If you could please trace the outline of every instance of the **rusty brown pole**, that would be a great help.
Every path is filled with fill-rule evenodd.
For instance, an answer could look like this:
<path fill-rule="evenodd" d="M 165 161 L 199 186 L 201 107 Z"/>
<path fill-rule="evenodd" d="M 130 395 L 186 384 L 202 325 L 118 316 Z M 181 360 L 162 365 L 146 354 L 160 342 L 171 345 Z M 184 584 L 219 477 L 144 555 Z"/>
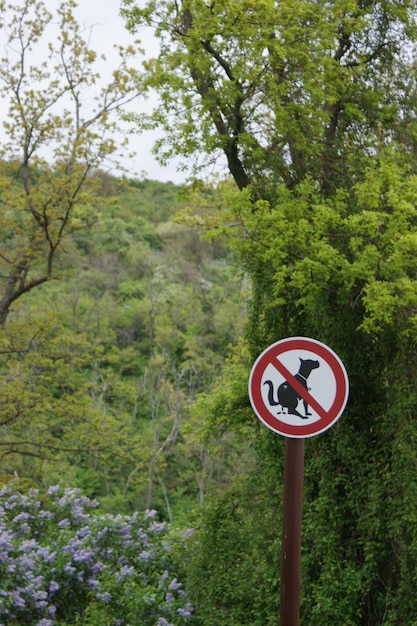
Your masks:
<path fill-rule="evenodd" d="M 302 519 L 303 482 L 304 466 L 304 438 L 291 438 L 287 437 L 285 443 L 284 489 L 283 502 L 283 512 L 281 558 L 280 605 L 280 626 L 299 626 L 301 586 L 301 541 Z"/>

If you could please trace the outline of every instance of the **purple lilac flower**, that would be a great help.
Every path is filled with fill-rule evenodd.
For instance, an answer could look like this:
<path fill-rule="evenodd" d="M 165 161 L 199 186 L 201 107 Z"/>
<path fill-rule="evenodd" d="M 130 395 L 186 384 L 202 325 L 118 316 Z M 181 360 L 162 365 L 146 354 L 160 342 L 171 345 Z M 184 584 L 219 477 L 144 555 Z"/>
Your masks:
<path fill-rule="evenodd" d="M 92 552 L 88 550 L 84 549 L 83 548 L 80 552 L 73 554 L 73 558 L 74 562 L 79 563 L 84 563 L 88 564 L 92 562 Z"/>
<path fill-rule="evenodd" d="M 59 590 L 60 586 L 56 581 L 52 580 L 51 580 L 49 584 L 49 592 L 52 594 L 56 593 Z"/>
<path fill-rule="evenodd" d="M 139 539 L 145 547 L 149 544 L 149 538 L 145 531 L 144 530 L 140 528 L 138 531 L 138 537 Z"/>
<path fill-rule="evenodd" d="M 24 609 L 26 605 L 25 599 L 21 597 L 19 592 L 16 592 L 13 597 L 13 602 L 15 607 L 20 610 Z"/>
<path fill-rule="evenodd" d="M 166 522 L 152 522 L 149 527 L 149 529 L 151 532 L 160 533 L 164 530 L 166 529 Z"/>
<path fill-rule="evenodd" d="M 37 544 L 36 540 L 32 539 L 28 539 L 30 540 L 25 540 L 21 542 L 19 549 L 20 551 L 24 553 L 28 553 L 32 551 L 36 548 L 38 544 Z"/>
<path fill-rule="evenodd" d="M 119 583 L 124 578 L 129 577 L 133 575 L 135 569 L 134 566 L 128 567 L 126 565 L 122 566 L 120 570 L 115 576 L 116 582 Z"/>
<path fill-rule="evenodd" d="M 67 545 L 61 549 L 65 552 L 73 553 L 82 548 L 83 544 L 81 540 L 73 538 L 72 538 Z"/>
<path fill-rule="evenodd" d="M 50 552 L 50 550 L 48 547 L 44 547 L 40 546 L 37 550 L 37 556 L 47 563 L 52 563 L 55 559 L 57 555 L 57 551 Z"/>
<path fill-rule="evenodd" d="M 74 520 L 86 520 L 90 517 L 89 513 L 85 513 L 83 507 L 78 505 L 74 506 L 71 506 L 71 513 Z"/>
<path fill-rule="evenodd" d="M 4 505 L 5 509 L 12 510 L 15 508 L 19 500 L 19 496 L 15 495 L 13 495 L 9 497 L 9 498 L 5 503 Z M 6 490 L 6 495 L 7 493 L 7 488 L 5 488 Z"/>
<path fill-rule="evenodd" d="M 21 511 L 12 521 L 12 523 L 19 523 L 22 521 L 27 521 L 33 519 L 33 518 L 34 517 L 25 511 Z"/>
<path fill-rule="evenodd" d="M 128 524 L 123 524 L 119 530 L 120 531 L 118 531 L 121 536 L 125 538 L 130 538 L 131 536 L 131 526 Z"/>
<path fill-rule="evenodd" d="M 88 584 L 90 588 L 94 590 L 100 587 L 100 584 L 98 580 L 94 578 L 89 578 L 87 581 Z"/>
<path fill-rule="evenodd" d="M 114 553 L 114 549 L 112 548 L 105 548 L 100 552 L 100 556 L 104 559 L 111 559 L 111 558 Z"/>
<path fill-rule="evenodd" d="M 92 567 L 91 570 L 94 575 L 103 569 L 105 566 L 101 561 L 97 561 Z"/>
<path fill-rule="evenodd" d="M 24 554 L 23 555 L 19 557 L 19 565 L 25 568 L 25 570 L 33 570 L 35 566 L 35 561 L 31 556 Z"/>
<path fill-rule="evenodd" d="M 178 582 L 176 578 L 174 578 L 169 585 L 168 589 L 172 591 L 178 590 L 178 589 L 182 587 L 181 583 Z"/>
<path fill-rule="evenodd" d="M 109 603 L 111 600 L 111 595 L 107 592 L 103 592 L 105 593 L 97 593 L 96 595 L 97 599 L 101 600 L 105 603 Z"/>
<path fill-rule="evenodd" d="M 192 614 L 191 607 L 191 606 L 187 604 L 185 609 L 183 608 L 178 608 L 177 611 L 178 615 L 182 617 L 189 618 L 191 617 L 191 612 Z"/>
<path fill-rule="evenodd" d="M 158 586 L 159 590 L 162 586 L 163 587 L 164 582 L 168 579 L 169 575 L 169 573 L 166 569 L 162 575 L 159 580 Z"/>
<path fill-rule="evenodd" d="M 58 527 L 61 529 L 68 528 L 66 527 L 70 526 L 70 523 L 68 519 L 63 519 L 58 523 Z"/>
<path fill-rule="evenodd" d="M 40 600 L 42 601 L 37 601 L 35 604 L 36 608 L 39 609 L 44 608 L 48 606 L 48 602 L 45 600 Z"/>
<path fill-rule="evenodd" d="M 12 545 L 11 541 L 13 538 L 13 534 L 7 531 L 0 534 L 0 560 L 1 558 L 1 553 L 4 549 L 4 551 L 9 551 L 13 549 L 13 545 Z"/>
<path fill-rule="evenodd" d="M 30 528 L 28 524 L 26 523 L 25 523 L 21 525 L 19 529 L 20 530 L 20 534 L 29 534 L 30 532 Z"/>
<path fill-rule="evenodd" d="M 84 508 L 85 507 L 95 508 L 99 507 L 99 503 L 98 501 L 94 499 L 90 499 L 89 497 L 85 496 L 81 496 L 75 501 L 73 506 Z"/>
<path fill-rule="evenodd" d="M 80 537 L 78 538 L 83 539 L 89 536 L 91 536 L 91 529 L 88 527 L 90 526 L 84 526 L 77 531 L 77 537 Z"/>
<path fill-rule="evenodd" d="M 109 530 L 110 529 L 106 526 L 97 533 L 97 535 L 98 539 L 102 539 L 108 532 Z"/>
<path fill-rule="evenodd" d="M 60 589 L 60 584 L 53 579 L 65 572 L 66 576 L 74 576 L 71 585 L 89 585 L 98 600 L 108 604 L 112 597 L 101 588 L 97 575 L 104 569 L 118 582 L 135 574 L 135 562 L 147 563 L 155 559 L 156 552 L 160 546 L 167 551 L 172 548 L 167 541 L 154 540 L 149 533 L 162 535 L 168 528 L 166 524 L 155 521 L 157 511 L 147 511 L 144 517 L 150 520 L 148 532 L 139 526 L 137 512 L 131 516 L 111 515 L 92 516 L 84 512 L 85 507 L 92 507 L 98 504 L 82 496 L 77 498 L 78 490 L 62 490 L 57 487 L 49 489 L 49 494 L 54 498 L 53 506 L 63 508 L 59 515 L 39 509 L 43 503 L 34 500 L 36 494 L 32 493 L 30 498 L 6 492 L 7 497 L 0 507 L 0 561 L 13 570 L 14 592 L 0 592 L 0 597 L 4 598 L 3 607 L 0 600 L 0 619 L 15 620 L 29 619 L 29 611 L 36 607 L 39 611 L 37 626 L 52 626 L 57 607 L 48 604 L 48 600 Z M 66 545 L 62 545 L 62 539 L 58 539 L 59 548 L 40 545 L 37 540 L 31 539 L 33 530 L 27 522 L 35 517 L 29 513 L 36 511 L 36 520 L 55 518 L 55 523 L 60 529 L 67 528 L 70 535 Z M 181 584 L 165 570 L 159 576 L 159 589 L 166 589 L 165 602 L 173 605 L 176 596 L 182 597 L 185 605 L 186 595 Z M 184 607 L 176 609 L 178 616 L 188 619 L 193 611 L 188 602 Z M 45 524 L 36 530 L 36 536 L 43 540 L 42 531 L 49 538 L 52 528 Z M 48 567 L 48 579 L 35 575 L 39 567 L 54 563 L 54 567 Z M 7 519 L 13 520 L 17 531 L 13 534 L 7 532 Z M 138 566 L 137 585 L 148 579 Z M 165 617 L 159 617 L 158 626 L 172 626 Z M 151 593 L 147 601 L 152 601 L 157 609 L 157 600 Z M 107 536 L 106 546 L 100 547 L 98 542 Z M 82 570 L 77 572 L 77 563 L 88 565 Z M 73 521 L 85 520 L 75 530 Z M 19 617 L 11 615 L 13 604 Z M 115 626 L 124 624 L 123 619 L 115 621 Z M 134 545 L 135 538 L 137 547 L 133 552 L 129 548 Z M 66 553 L 69 563 L 61 562 Z M 120 569 L 113 570 L 116 561 Z M 59 532 L 61 538 L 67 535 Z"/>

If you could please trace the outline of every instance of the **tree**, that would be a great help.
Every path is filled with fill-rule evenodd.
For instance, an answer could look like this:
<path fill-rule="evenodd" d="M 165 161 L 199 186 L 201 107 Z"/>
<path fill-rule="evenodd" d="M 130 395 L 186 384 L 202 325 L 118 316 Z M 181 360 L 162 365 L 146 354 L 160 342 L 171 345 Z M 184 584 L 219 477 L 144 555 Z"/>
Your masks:
<path fill-rule="evenodd" d="M 146 122 L 164 128 L 165 133 L 154 149 L 162 160 L 174 155 L 199 157 L 204 164 L 215 162 L 222 153 L 226 158 L 227 166 L 239 189 L 251 184 L 264 199 L 280 182 L 292 189 L 308 175 L 318 181 L 322 190 L 328 194 L 344 183 L 348 185 L 380 143 L 399 139 L 410 154 L 415 150 L 414 89 L 411 57 L 415 37 L 414 2 L 384 2 L 340 0 L 330 6 L 320 1 L 300 2 L 293 0 L 277 3 L 272 0 L 236 2 L 206 2 L 199 0 L 149 2 L 141 9 L 134 0 L 124 0 L 122 12 L 131 30 L 143 24 L 151 25 L 160 41 L 161 51 L 158 58 L 146 62 L 149 83 L 161 94 L 160 104 Z"/>
<path fill-rule="evenodd" d="M 76 5 L 72 0 L 61 2 L 53 15 L 42 1 L 24 0 L 18 3 L 1 5 L 0 28 L 4 44 L 0 64 L 0 96 L 3 108 L 2 121 L 4 137 L 0 151 L 0 336 L 2 398 L 0 410 L 2 481 L 14 475 L 41 481 L 49 459 L 56 459 L 60 454 L 75 455 L 93 449 L 97 459 L 104 450 L 100 437 L 108 427 L 113 445 L 119 437 L 114 434 L 115 420 L 101 415 L 98 405 L 90 395 L 85 373 L 101 352 L 98 342 L 87 342 L 86 334 L 69 332 L 61 323 L 62 308 L 52 306 L 34 306 L 29 296 L 38 290 L 47 301 L 48 293 L 41 290 L 54 275 L 58 260 L 62 262 L 63 244 L 69 232 L 75 209 L 93 210 L 101 180 L 94 175 L 100 164 L 107 167 L 119 148 L 111 135 L 117 127 L 116 113 L 125 105 L 144 93 L 136 70 L 129 67 L 129 61 L 137 52 L 134 47 L 118 48 L 116 62 L 110 80 L 99 86 L 98 57 L 85 40 L 72 12 Z M 22 299 L 26 306 L 17 306 Z"/>
<path fill-rule="evenodd" d="M 133 47 L 117 49 L 120 60 L 108 84 L 98 87 L 99 75 L 95 67 L 97 56 L 84 39 L 73 14 L 75 2 L 66 0 L 59 5 L 55 16 L 39 0 L 24 0 L 18 4 L 7 5 L 5 9 L 7 18 L 1 26 L 6 43 L 0 63 L 0 94 L 7 113 L 3 126 L 6 136 L 0 151 L 0 183 L 2 208 L 0 222 L 2 237 L 0 256 L 0 325 L 4 325 L 13 303 L 24 294 L 51 278 L 75 205 L 81 201 L 86 191 L 94 192 L 89 175 L 119 149 L 111 135 L 116 126 L 113 113 L 143 93 L 137 72 L 128 65 L 129 58 L 136 53 Z"/>
<path fill-rule="evenodd" d="M 279 531 L 279 487 L 268 488 L 282 467 L 283 448 L 276 436 L 259 428 L 249 407 L 245 385 L 236 385 L 234 375 L 249 370 L 256 356 L 273 341 L 286 336 L 313 336 L 333 347 L 346 363 L 351 383 L 351 396 L 345 416 L 327 433 L 308 441 L 305 474 L 302 624 L 383 624 L 415 623 L 417 616 L 414 601 L 417 538 L 412 520 L 417 519 L 415 465 L 415 392 L 413 380 L 416 349 L 416 216 L 415 116 L 416 2 L 294 2 L 151 2 L 140 10 L 133 0 L 124 0 L 124 14 L 132 31 L 138 24 L 153 25 L 161 43 L 160 56 L 148 64 L 149 82 L 161 92 L 161 103 L 149 121 L 165 125 L 167 150 L 162 157 L 201 153 L 204 159 L 224 154 L 236 191 L 226 182 L 200 198 L 194 220 L 233 249 L 251 280 L 251 295 L 246 347 L 199 410 L 213 436 L 248 425 L 258 461 L 245 480 L 239 477 L 219 501 L 213 503 L 203 521 L 198 549 L 192 574 L 201 623 L 259 624 L 276 624 L 277 580 L 276 536 Z M 262 525 L 253 506 L 255 500 L 265 519 L 274 519 L 276 528 Z M 232 585 L 224 572 L 235 572 Z M 244 550 L 244 539 L 250 543 L 251 550 Z"/>

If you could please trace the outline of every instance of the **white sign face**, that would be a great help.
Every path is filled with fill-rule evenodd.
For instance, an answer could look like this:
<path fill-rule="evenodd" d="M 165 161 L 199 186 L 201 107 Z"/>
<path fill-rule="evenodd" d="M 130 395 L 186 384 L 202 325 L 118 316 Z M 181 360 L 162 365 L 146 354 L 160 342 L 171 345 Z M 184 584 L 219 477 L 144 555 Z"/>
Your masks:
<path fill-rule="evenodd" d="M 296 438 L 306 438 L 320 433 L 331 427 L 341 415 L 347 403 L 349 385 L 346 371 L 339 357 L 326 345 L 310 338 L 295 337 L 278 341 L 267 348 L 257 359 L 252 369 L 249 382 L 249 395 L 252 406 L 259 419 L 270 429 L 285 436 Z"/>

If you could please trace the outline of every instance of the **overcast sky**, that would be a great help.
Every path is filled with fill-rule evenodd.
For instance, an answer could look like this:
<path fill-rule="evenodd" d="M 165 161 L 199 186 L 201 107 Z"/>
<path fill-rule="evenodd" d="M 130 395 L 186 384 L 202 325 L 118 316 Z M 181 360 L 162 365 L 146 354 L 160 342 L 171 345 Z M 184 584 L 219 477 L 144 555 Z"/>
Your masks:
<path fill-rule="evenodd" d="M 90 45 L 96 52 L 103 53 L 110 59 L 114 44 L 126 44 L 136 38 L 140 39 L 148 57 L 157 55 L 157 45 L 149 29 L 145 29 L 133 38 L 125 29 L 124 22 L 119 14 L 121 0 L 79 0 L 79 5 L 74 13 L 81 27 L 88 29 L 93 26 Z M 166 167 L 161 167 L 156 161 L 151 152 L 152 146 L 158 133 L 148 132 L 136 137 L 131 137 L 130 146 L 137 154 L 133 162 L 125 163 L 133 176 L 141 176 L 162 181 L 171 181 L 177 183 L 184 182 L 185 176 L 183 172 L 177 172 L 174 161 Z M 152 106 L 152 100 L 145 101 L 141 98 L 132 105 L 133 110 L 149 110 Z M 48 7 L 52 8 L 56 7 L 58 0 L 45 0 Z M 142 4 L 146 3 L 142 0 Z"/>

